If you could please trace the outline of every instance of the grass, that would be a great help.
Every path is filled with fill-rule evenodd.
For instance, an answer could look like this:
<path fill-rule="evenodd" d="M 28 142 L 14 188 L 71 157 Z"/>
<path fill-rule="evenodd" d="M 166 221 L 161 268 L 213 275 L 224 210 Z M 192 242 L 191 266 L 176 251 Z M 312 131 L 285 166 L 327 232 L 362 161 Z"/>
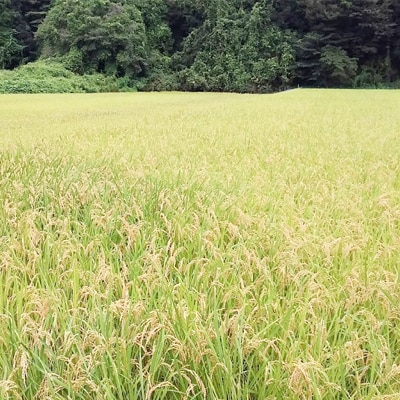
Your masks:
<path fill-rule="evenodd" d="M 294 399 L 398 399 L 400 395 L 400 291 L 399 276 L 400 254 L 400 94 L 395 91 L 297 90 L 276 95 L 182 94 L 0 95 L 0 399 Z"/>

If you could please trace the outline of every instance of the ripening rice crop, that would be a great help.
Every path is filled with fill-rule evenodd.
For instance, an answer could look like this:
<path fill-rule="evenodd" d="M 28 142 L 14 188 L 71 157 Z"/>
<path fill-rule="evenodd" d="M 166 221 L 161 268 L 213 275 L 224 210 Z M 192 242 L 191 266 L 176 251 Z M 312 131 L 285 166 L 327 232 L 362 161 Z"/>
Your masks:
<path fill-rule="evenodd" d="M 189 94 L 4 95 L 0 97 L 0 399 L 63 399 L 223 399 L 400 399 L 400 94 L 395 91 L 341 91 L 297 90 L 275 95 Z"/>

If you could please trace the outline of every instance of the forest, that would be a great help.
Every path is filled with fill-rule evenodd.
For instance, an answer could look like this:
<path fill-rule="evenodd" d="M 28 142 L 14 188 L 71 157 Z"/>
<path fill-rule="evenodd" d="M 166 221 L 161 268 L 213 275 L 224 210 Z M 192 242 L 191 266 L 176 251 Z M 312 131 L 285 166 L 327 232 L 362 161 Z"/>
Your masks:
<path fill-rule="evenodd" d="M 213 91 L 263 93 L 283 90 L 294 87 L 328 87 L 345 88 L 400 87 L 400 2 L 396 0 L 87 0 L 0 0 L 0 68 L 12 70 L 39 60 L 51 60 L 77 75 L 99 74 L 121 80 L 126 86 L 147 90 Z"/>

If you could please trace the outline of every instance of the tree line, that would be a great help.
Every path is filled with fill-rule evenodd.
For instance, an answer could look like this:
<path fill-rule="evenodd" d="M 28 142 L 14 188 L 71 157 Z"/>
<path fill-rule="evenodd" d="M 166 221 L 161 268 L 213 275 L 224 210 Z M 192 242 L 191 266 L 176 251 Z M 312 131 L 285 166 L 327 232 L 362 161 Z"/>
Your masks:
<path fill-rule="evenodd" d="M 130 84 L 146 90 L 170 90 L 262 92 L 282 90 L 293 86 L 320 87 L 377 87 L 398 85 L 400 78 L 400 2 L 396 0 L 84 0 L 0 0 L 0 68 L 11 69 L 40 58 L 52 58 L 77 74 L 99 73 L 125 79 Z"/>

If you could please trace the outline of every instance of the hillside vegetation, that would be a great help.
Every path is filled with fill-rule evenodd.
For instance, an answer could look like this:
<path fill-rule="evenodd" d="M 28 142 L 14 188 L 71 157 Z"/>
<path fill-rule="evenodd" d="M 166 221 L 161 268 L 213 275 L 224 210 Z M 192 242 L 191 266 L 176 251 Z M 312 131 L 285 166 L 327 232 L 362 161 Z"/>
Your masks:
<path fill-rule="evenodd" d="M 164 90 L 262 93 L 279 91 L 292 87 L 330 87 L 367 88 L 400 87 L 400 3 L 396 0 L 279 0 L 87 0 L 83 1 L 69 0 L 1 0 L 0 5 L 0 68 L 11 69 L 42 58 L 54 60 L 78 75 L 99 74 L 115 78 L 124 78 L 123 88 L 156 91 Z"/>

